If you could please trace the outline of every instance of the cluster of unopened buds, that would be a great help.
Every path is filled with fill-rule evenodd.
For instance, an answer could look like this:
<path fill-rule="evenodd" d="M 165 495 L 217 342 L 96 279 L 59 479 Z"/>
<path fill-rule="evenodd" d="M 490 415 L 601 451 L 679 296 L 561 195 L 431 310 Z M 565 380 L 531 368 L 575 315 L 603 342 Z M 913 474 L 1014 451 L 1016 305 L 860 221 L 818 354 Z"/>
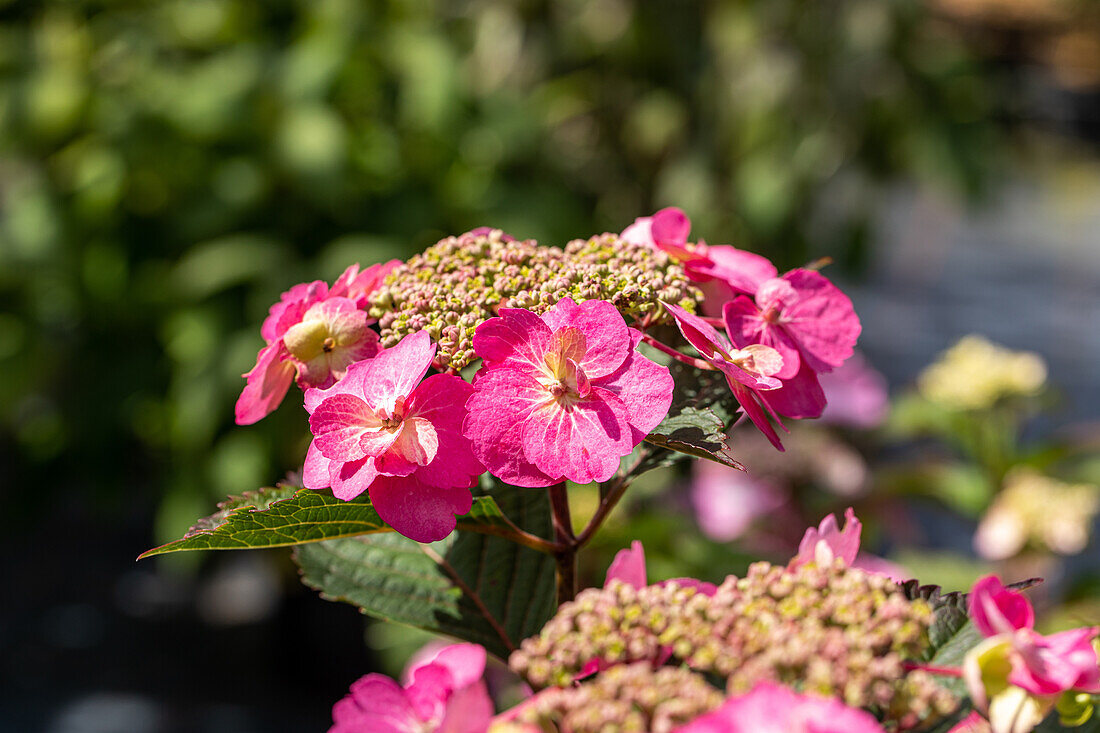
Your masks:
<path fill-rule="evenodd" d="M 1091 695 L 1100 691 L 1100 668 L 1094 643 L 1098 629 L 1084 628 L 1043 637 L 1034 630 L 1031 603 L 992 576 L 978 580 L 969 597 L 970 620 L 988 639 L 971 650 L 961 668 L 930 668 L 917 661 L 928 644 L 932 610 L 927 600 L 909 598 L 891 578 L 855 567 L 861 526 L 851 513 L 842 532 L 832 516 L 807 532 L 798 555 L 784 567 L 758 563 L 745 578 L 731 577 L 718 586 L 685 577 L 648 585 L 643 548 L 638 541 L 615 557 L 603 588 L 585 590 L 510 657 L 509 666 L 534 690 L 523 702 L 497 715 L 482 678 L 486 655 L 477 645 L 458 644 L 411 666 L 404 687 L 380 674 L 366 675 L 334 709 L 333 733 L 377 731 L 461 731 L 465 733 L 610 733 L 618 731 L 653 733 L 873 733 L 927 729 L 964 709 L 965 701 L 938 682 L 952 677 L 964 679 L 973 711 L 949 729 L 953 732 L 1026 733 L 1057 707 L 1066 726 L 1091 716 Z"/>
<path fill-rule="evenodd" d="M 335 496 L 348 501 L 366 492 L 380 517 L 398 532 L 423 543 L 445 538 L 471 506 L 471 489 L 485 471 L 513 487 L 547 487 L 567 480 L 582 484 L 610 480 L 626 456 L 668 415 L 675 385 L 669 368 L 638 350 L 643 341 L 657 360 L 675 359 L 723 373 L 744 414 L 780 449 L 781 418 L 819 417 L 826 403 L 817 375 L 840 366 L 851 354 L 861 326 L 849 299 L 818 271 L 799 268 L 781 275 L 766 258 L 728 246 L 687 242 L 691 223 L 679 209 L 665 209 L 632 224 L 621 235 L 605 234 L 555 249 L 484 228 L 444 240 L 405 263 L 394 261 L 362 270 L 352 265 L 331 287 L 320 281 L 294 286 L 271 309 L 261 331 L 266 343 L 236 405 L 237 423 L 251 424 L 276 409 L 294 381 L 302 390 L 313 438 L 304 461 L 303 482 L 307 489 L 331 489 Z M 699 357 L 657 339 L 655 332 L 674 334 L 673 321 Z"/>

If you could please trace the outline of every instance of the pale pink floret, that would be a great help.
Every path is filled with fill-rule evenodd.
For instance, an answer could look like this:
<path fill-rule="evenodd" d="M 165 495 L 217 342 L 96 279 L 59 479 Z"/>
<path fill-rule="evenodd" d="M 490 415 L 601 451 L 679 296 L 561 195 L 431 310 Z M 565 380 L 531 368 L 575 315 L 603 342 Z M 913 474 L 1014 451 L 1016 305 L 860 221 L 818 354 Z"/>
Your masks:
<path fill-rule="evenodd" d="M 767 346 L 755 344 L 742 349 L 735 348 L 727 337 L 719 333 L 706 321 L 678 306 L 662 303 L 673 316 L 682 334 L 707 362 L 722 372 L 745 413 L 756 426 L 779 450 L 783 449 L 778 435 L 768 420 L 768 413 L 779 423 L 779 418 L 763 398 L 762 391 L 779 389 L 783 384 L 775 376 L 782 368 L 782 358 L 776 350 Z"/>
<path fill-rule="evenodd" d="M 394 259 L 387 262 L 374 264 L 361 271 L 357 263 L 349 266 L 334 283 L 329 296 L 346 297 L 354 301 L 360 309 L 366 310 L 369 305 L 369 297 L 377 288 L 381 286 L 385 277 L 404 262 Z"/>
<path fill-rule="evenodd" d="M 851 567 L 855 562 L 859 551 L 862 525 L 855 515 L 853 509 L 849 507 L 845 513 L 845 525 L 843 531 L 839 527 L 838 522 L 834 514 L 827 515 L 816 528 L 807 529 L 800 544 L 797 556 L 791 560 L 789 567 L 794 568 L 811 563 L 822 565 L 830 565 L 838 558 Z"/>
<path fill-rule="evenodd" d="M 457 376 L 440 374 L 423 379 L 437 350 L 426 331 L 410 335 L 372 360 L 352 364 L 344 378 L 328 389 L 310 389 L 304 398 L 314 439 L 307 453 L 303 476 L 304 487 L 311 489 L 331 487 L 336 497 L 349 501 L 366 491 L 380 517 L 401 534 L 425 543 L 445 538 L 455 527 L 456 517 L 469 511 L 473 500 L 469 489 L 484 469 L 460 430 L 465 413 L 464 404 L 473 388 Z"/>
<path fill-rule="evenodd" d="M 1008 655 L 1011 665 L 1008 682 L 1034 695 L 1043 696 L 1057 695 L 1068 690 L 1095 693 L 1100 691 L 1100 665 L 1092 641 L 1099 631 L 1093 627 L 1085 627 L 1044 636 L 1034 630 L 1034 612 L 1030 603 L 1021 593 L 1007 588 L 994 576 L 986 576 L 976 582 L 970 594 L 970 616 L 975 626 L 987 637 L 1005 640 L 1010 644 Z M 969 657 L 965 677 L 976 700 L 983 702 L 986 698 L 979 671 Z"/>
<path fill-rule="evenodd" d="M 501 309 L 499 317 L 487 320 L 475 330 L 474 349 L 485 363 L 476 376 L 463 430 L 473 443 L 474 452 L 492 474 L 513 485 L 529 487 L 547 486 L 567 479 L 580 483 L 608 480 L 618 469 L 620 458 L 630 453 L 666 415 L 672 399 L 673 381 L 668 369 L 650 361 L 635 350 L 642 335 L 629 327 L 611 303 L 593 300 L 578 304 L 566 297 L 540 317 L 524 309 Z"/>
<path fill-rule="evenodd" d="M 799 694 L 785 687 L 769 682 L 758 683 L 748 694 L 729 698 L 720 708 L 676 729 L 676 733 L 884 733 L 882 726 L 867 712 L 849 707 L 836 699 Z"/>
<path fill-rule="evenodd" d="M 486 654 L 482 647 L 472 644 L 457 644 L 442 649 L 435 656 L 409 668 L 403 687 L 391 678 L 375 673 L 366 675 L 352 685 L 349 694 L 333 706 L 333 725 L 328 733 L 485 733 L 492 721 L 493 703 L 481 678 L 485 668 Z"/>
<path fill-rule="evenodd" d="M 260 332 L 268 344 L 258 353 L 256 366 L 243 376 L 248 381 L 236 404 L 235 412 L 236 422 L 242 425 L 254 423 L 274 411 L 284 398 L 293 380 L 304 390 L 313 387 L 324 388 L 341 379 L 350 363 L 373 357 L 380 349 L 378 335 L 370 328 L 371 318 L 358 306 L 366 287 L 371 286 L 373 275 L 362 279 L 356 265 L 344 272 L 331 291 L 323 281 L 299 284 L 283 294 L 279 302 L 272 306 Z M 378 272 L 372 268 L 361 275 Z"/>

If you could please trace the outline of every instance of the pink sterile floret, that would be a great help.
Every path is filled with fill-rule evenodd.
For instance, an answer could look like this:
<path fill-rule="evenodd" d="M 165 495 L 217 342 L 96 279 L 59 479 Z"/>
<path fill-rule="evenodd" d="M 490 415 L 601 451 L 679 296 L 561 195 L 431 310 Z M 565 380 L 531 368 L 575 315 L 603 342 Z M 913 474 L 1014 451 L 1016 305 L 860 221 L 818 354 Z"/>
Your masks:
<path fill-rule="evenodd" d="M 862 327 L 850 299 L 818 272 L 797 268 L 779 278 L 770 278 L 759 285 L 754 300 L 742 294 L 723 306 L 723 316 L 729 336 L 735 345 L 743 347 L 753 344 L 764 344 L 775 348 L 783 358 L 783 368 L 776 376 L 784 382 L 784 388 L 767 397 L 769 404 L 781 414 L 796 418 L 820 416 L 825 406 L 825 398 L 816 375 L 839 367 L 851 354 Z"/>
<path fill-rule="evenodd" d="M 1029 601 L 1021 593 L 1005 587 L 996 576 L 986 576 L 976 582 L 970 594 L 970 616 L 975 626 L 987 637 L 1005 639 L 1010 643 L 1009 659 L 1012 667 L 1007 681 L 1034 695 L 1054 695 L 1070 690 L 1095 693 L 1100 691 L 1100 664 L 1092 642 L 1098 631 L 1095 627 L 1087 627 L 1046 635 L 1034 631 L 1034 611 Z M 981 672 L 968 668 L 966 676 L 969 687 L 980 686 Z M 975 690 L 980 700 L 985 696 L 981 690 Z"/>
<path fill-rule="evenodd" d="M 350 693 L 333 706 L 333 725 L 328 733 L 485 733 L 492 721 L 493 703 L 481 678 L 485 668 L 486 652 L 482 647 L 472 644 L 456 644 L 442 649 L 434 657 L 408 669 L 404 687 L 385 675 L 370 673 L 351 685 Z"/>
<path fill-rule="evenodd" d="M 628 327 L 614 306 L 604 301 L 591 300 L 578 304 L 566 297 L 541 316 L 523 309 L 500 309 L 500 316 L 485 321 L 476 329 L 472 345 L 485 364 L 475 378 L 463 432 L 473 443 L 474 452 L 492 474 L 510 484 L 527 487 L 547 486 L 567 479 L 580 483 L 607 480 L 618 470 L 620 458 L 630 453 L 666 415 L 672 400 L 673 380 L 668 369 L 649 360 L 635 350 L 642 334 Z"/>
<path fill-rule="evenodd" d="M 455 516 L 469 512 L 473 500 L 469 489 L 484 470 L 460 431 L 471 386 L 457 376 L 440 374 L 423 379 L 437 350 L 425 330 L 407 337 L 372 360 L 353 364 L 342 381 L 327 389 L 310 389 L 304 397 L 314 438 L 307 453 L 304 469 L 304 487 L 312 489 L 331 487 L 335 496 L 348 501 L 366 491 L 380 517 L 397 531 L 417 541 L 430 542 L 445 538 L 456 526 Z"/>
<path fill-rule="evenodd" d="M 837 699 L 798 694 L 788 688 L 769 682 L 763 682 L 756 685 L 749 693 L 729 698 L 720 708 L 676 729 L 674 733 L 885 733 L 873 716 L 865 711 L 848 707 Z"/>
<path fill-rule="evenodd" d="M 855 515 L 853 509 L 849 507 L 845 513 L 845 525 L 842 531 L 834 514 L 827 515 L 816 528 L 807 529 L 799 546 L 798 555 L 790 561 L 789 567 L 794 568 L 811 563 L 817 563 L 821 565 L 831 565 L 836 558 L 842 559 L 845 565 L 852 566 L 859 551 L 862 525 Z"/>
<path fill-rule="evenodd" d="M 260 332 L 267 344 L 258 354 L 256 366 L 243 376 L 248 380 L 236 404 L 235 412 L 236 422 L 242 425 L 254 423 L 273 411 L 282 402 L 293 380 L 304 390 L 312 387 L 325 388 L 342 378 L 351 363 L 373 357 L 380 349 L 378 336 L 370 327 L 371 319 L 361 308 L 369 294 L 394 264 L 374 265 L 360 274 L 357 264 L 349 267 L 330 290 L 324 281 L 299 284 L 283 294 L 279 302 L 272 306 Z"/>
<path fill-rule="evenodd" d="M 781 371 L 783 363 L 782 358 L 777 351 L 769 346 L 754 344 L 741 349 L 735 348 L 727 337 L 719 333 L 703 319 L 678 306 L 663 303 L 664 307 L 672 314 L 681 333 L 706 361 L 724 374 L 728 384 L 740 403 L 743 411 L 776 448 L 783 450 L 779 437 L 768 420 L 768 414 L 783 426 L 763 395 L 764 390 L 776 390 L 782 387 L 782 382 L 774 376 Z"/>

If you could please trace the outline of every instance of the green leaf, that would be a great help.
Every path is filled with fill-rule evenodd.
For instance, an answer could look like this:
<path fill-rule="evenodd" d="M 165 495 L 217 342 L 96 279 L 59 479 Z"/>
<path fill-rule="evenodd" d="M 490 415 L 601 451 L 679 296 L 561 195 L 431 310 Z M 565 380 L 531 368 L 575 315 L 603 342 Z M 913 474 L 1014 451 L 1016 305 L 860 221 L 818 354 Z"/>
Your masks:
<path fill-rule="evenodd" d="M 333 496 L 330 490 L 317 491 L 281 484 L 273 488 L 266 488 L 232 497 L 218 505 L 219 511 L 198 521 L 182 538 L 145 552 L 138 559 L 173 552 L 199 550 L 251 549 L 288 546 L 367 534 L 394 531 L 377 515 L 366 493 L 348 502 Z M 495 528 L 506 529 L 509 523 L 491 496 L 476 497 L 470 513 L 460 518 L 460 525 L 485 531 Z"/>
<path fill-rule="evenodd" d="M 720 372 L 703 370 L 675 361 L 669 367 L 676 383 L 673 403 L 667 416 L 646 438 L 647 442 L 673 452 L 656 455 L 647 460 L 645 470 L 675 462 L 689 456 L 704 458 L 735 468 L 743 469 L 742 464 L 734 458 L 728 443 L 727 430 L 736 418 L 739 406 Z"/>
<path fill-rule="evenodd" d="M 306 585 L 320 591 L 323 598 L 348 602 L 359 607 L 364 614 L 480 643 L 503 660 L 522 640 L 537 633 L 555 610 L 555 564 L 550 556 L 495 536 L 459 531 L 439 542 L 424 546 L 397 534 L 372 534 L 299 546 L 294 554 Z M 521 528 L 544 537 L 550 533 L 549 505 L 545 491 L 508 487 L 506 491 L 496 490 L 496 501 L 503 505 L 509 517 Z"/>

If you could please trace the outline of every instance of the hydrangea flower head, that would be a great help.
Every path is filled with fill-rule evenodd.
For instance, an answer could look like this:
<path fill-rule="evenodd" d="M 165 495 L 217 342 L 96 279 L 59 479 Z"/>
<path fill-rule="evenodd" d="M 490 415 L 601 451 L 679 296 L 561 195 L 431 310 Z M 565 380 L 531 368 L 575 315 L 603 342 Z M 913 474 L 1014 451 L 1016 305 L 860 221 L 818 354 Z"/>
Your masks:
<path fill-rule="evenodd" d="M 442 539 L 455 528 L 455 516 L 470 511 L 472 499 L 469 489 L 483 469 L 460 430 L 465 411 L 463 406 L 472 388 L 457 376 L 440 374 L 423 379 L 436 352 L 426 331 L 408 337 L 371 360 L 351 365 L 344 379 L 327 389 L 311 389 L 306 393 L 305 406 L 310 415 L 310 429 L 314 436 L 306 457 L 303 482 L 307 489 L 332 488 L 334 495 L 347 501 L 367 491 L 378 515 L 400 533 L 423 543 Z"/>
<path fill-rule="evenodd" d="M 333 706 L 333 724 L 328 733 L 485 733 L 492 721 L 493 705 L 482 678 L 486 661 L 486 652 L 482 647 L 472 644 L 455 644 L 442 649 L 432 658 L 410 668 L 403 686 L 387 676 L 375 673 L 366 675 L 353 684 L 348 695 Z"/>
<path fill-rule="evenodd" d="M 579 304 L 566 297 L 540 316 L 524 309 L 501 309 L 499 317 L 487 320 L 477 328 L 472 345 L 485 364 L 475 379 L 463 431 L 473 444 L 475 454 L 494 475 L 513 485 L 531 487 L 547 486 L 566 479 L 581 483 L 608 480 L 618 469 L 620 458 L 628 454 L 664 418 L 672 402 L 673 380 L 668 369 L 645 358 L 635 350 L 642 335 L 627 326 L 613 304 L 593 299 Z"/>
<path fill-rule="evenodd" d="M 283 293 L 279 302 L 272 306 L 260 332 L 268 344 L 258 353 L 256 365 L 244 376 L 247 381 L 235 407 L 236 422 L 241 425 L 252 424 L 276 409 L 295 379 L 303 390 L 313 387 L 325 388 L 342 378 L 351 363 L 372 357 L 379 352 L 379 337 L 369 326 L 371 321 L 367 313 L 360 309 L 356 298 L 365 299 L 360 293 L 371 283 L 359 278 L 358 266 L 354 265 L 344 273 L 331 291 L 323 280 L 300 284 Z"/>
<path fill-rule="evenodd" d="M 676 733 L 885 733 L 884 728 L 867 712 L 849 707 L 834 698 L 826 698 L 799 694 L 786 687 L 770 683 L 759 683 L 748 694 L 731 697 L 718 709 L 676 729 Z"/>

